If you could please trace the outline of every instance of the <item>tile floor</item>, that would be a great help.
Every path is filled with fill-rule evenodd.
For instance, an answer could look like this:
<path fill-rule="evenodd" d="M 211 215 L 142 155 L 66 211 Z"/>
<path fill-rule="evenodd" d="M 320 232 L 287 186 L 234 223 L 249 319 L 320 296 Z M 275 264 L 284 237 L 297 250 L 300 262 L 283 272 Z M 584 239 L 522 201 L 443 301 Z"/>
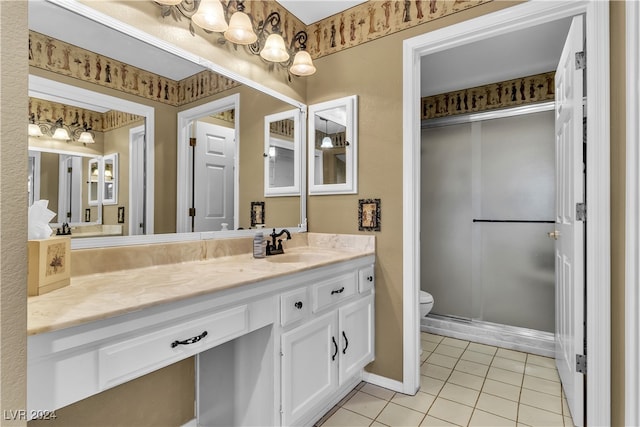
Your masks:
<path fill-rule="evenodd" d="M 416 396 L 408 396 L 370 384 L 362 382 L 315 425 L 324 427 L 337 426 L 543 426 L 573 426 L 553 359 L 422 332 L 421 387 Z"/>

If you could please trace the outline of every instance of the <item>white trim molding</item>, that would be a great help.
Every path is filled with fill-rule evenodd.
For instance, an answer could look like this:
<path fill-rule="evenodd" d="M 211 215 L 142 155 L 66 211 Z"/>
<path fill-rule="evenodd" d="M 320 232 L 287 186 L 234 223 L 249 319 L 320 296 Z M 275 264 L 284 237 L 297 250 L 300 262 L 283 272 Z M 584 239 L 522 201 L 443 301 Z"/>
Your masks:
<path fill-rule="evenodd" d="M 637 287 L 640 282 L 640 167 L 640 150 L 638 146 L 640 139 L 640 58 L 639 54 L 640 44 L 640 5 L 636 1 L 625 2 L 626 12 L 626 165 L 625 252 L 625 426 L 640 425 L 640 292 Z"/>
<path fill-rule="evenodd" d="M 584 14 L 586 18 L 587 57 L 589 61 L 587 77 L 587 114 L 589 118 L 587 126 L 587 218 L 586 290 L 587 294 L 587 329 L 589 369 L 586 390 L 587 421 L 589 425 L 610 425 L 610 401 L 610 237 L 609 96 L 609 3 L 596 1 L 552 2 L 534 0 L 412 38 L 404 41 L 403 50 L 403 163 L 403 310 L 403 387 L 405 394 L 415 392 L 419 385 L 419 346 L 418 293 L 420 281 L 420 188 L 414 177 L 420 175 L 420 82 L 420 57 L 518 30 L 573 16 Z"/>

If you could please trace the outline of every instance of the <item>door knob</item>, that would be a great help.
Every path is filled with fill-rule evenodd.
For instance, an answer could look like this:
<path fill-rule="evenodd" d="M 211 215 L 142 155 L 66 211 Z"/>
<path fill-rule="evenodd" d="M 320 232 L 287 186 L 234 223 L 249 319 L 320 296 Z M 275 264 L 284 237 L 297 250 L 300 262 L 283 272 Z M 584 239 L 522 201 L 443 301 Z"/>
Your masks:
<path fill-rule="evenodd" d="M 559 238 L 560 234 L 561 233 L 557 230 L 553 230 L 555 231 L 549 232 L 547 233 L 548 237 L 553 239 L 556 240 Z"/>

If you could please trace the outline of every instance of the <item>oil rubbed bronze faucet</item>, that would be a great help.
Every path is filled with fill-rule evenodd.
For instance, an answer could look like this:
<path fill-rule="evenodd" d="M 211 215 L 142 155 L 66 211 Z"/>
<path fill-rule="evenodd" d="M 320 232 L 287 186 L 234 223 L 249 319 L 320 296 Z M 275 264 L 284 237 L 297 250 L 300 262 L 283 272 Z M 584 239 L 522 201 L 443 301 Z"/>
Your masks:
<path fill-rule="evenodd" d="M 266 254 L 267 256 L 280 254 L 284 254 L 282 243 L 282 239 L 278 239 L 277 238 L 285 234 L 287 240 L 291 239 L 291 234 L 287 229 L 283 229 L 278 233 L 276 233 L 275 227 L 270 235 L 271 239 L 272 239 L 271 243 L 267 242 L 266 249 Z M 277 246 L 276 244 L 276 240 L 277 239 Z"/>

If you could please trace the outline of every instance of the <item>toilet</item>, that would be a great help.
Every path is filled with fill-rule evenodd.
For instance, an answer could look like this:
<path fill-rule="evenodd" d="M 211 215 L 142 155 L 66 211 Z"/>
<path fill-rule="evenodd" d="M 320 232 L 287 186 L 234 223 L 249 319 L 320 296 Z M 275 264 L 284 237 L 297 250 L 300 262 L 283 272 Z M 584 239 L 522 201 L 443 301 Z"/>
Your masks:
<path fill-rule="evenodd" d="M 434 300 L 431 294 L 424 291 L 420 290 L 419 300 L 420 306 L 420 318 L 425 317 L 431 310 L 434 304 Z"/>

